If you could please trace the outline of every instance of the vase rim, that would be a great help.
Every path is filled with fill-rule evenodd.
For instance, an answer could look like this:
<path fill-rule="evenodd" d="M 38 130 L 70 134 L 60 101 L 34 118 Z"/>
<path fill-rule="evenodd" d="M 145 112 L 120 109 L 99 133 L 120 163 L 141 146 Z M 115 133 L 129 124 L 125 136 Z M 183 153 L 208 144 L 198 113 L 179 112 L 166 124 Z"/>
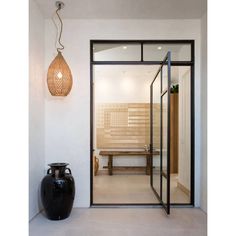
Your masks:
<path fill-rule="evenodd" d="M 65 167 L 70 164 L 66 163 L 51 163 L 49 164 L 48 165 L 48 166 L 53 167 Z"/>

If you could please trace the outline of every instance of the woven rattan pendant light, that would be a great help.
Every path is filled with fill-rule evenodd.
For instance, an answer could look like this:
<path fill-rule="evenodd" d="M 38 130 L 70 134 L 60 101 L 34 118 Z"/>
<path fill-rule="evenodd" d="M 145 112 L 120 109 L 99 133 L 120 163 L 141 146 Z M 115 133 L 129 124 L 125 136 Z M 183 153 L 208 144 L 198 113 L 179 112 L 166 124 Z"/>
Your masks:
<path fill-rule="evenodd" d="M 60 22 L 60 30 L 58 42 L 60 46 L 61 47 L 57 47 L 57 50 L 58 54 L 57 55 L 51 63 L 48 69 L 47 78 L 47 82 L 48 88 L 52 96 L 67 96 L 71 90 L 73 81 L 71 71 L 63 56 L 61 52 L 64 48 L 64 47 L 61 42 L 61 37 L 63 26 L 62 20 L 61 19 L 58 13 L 59 10 L 61 10 L 65 3 L 57 1 L 56 4 L 57 8 L 56 13 Z"/>

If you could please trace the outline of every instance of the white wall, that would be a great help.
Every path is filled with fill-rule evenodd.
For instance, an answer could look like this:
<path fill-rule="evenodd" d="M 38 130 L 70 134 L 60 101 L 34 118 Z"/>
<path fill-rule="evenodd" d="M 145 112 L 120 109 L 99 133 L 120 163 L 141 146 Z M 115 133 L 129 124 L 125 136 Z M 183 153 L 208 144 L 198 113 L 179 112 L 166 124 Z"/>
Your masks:
<path fill-rule="evenodd" d="M 121 66 L 118 70 L 112 66 L 114 69 L 114 75 L 104 75 L 105 73 L 101 75 L 95 71 L 94 82 L 94 90 L 95 103 L 150 103 L 150 85 L 155 75 L 153 72 L 149 74 L 147 73 L 139 74 L 129 73 L 129 69 Z M 134 66 L 133 71 L 136 67 L 138 72 L 140 70 L 139 66 Z M 118 73 L 118 71 L 122 71 L 125 70 L 123 75 L 122 72 Z M 156 66 L 156 73 L 158 69 L 158 66 Z M 104 66 L 103 68 L 105 71 L 106 69 Z"/>
<path fill-rule="evenodd" d="M 201 200 L 200 205 L 202 209 L 206 212 L 207 212 L 207 14 L 205 13 L 201 20 L 201 82 L 202 80 L 201 88 L 201 98 L 202 114 L 201 118 L 202 122 L 201 125 L 202 133 L 201 138 L 202 136 L 202 149 L 201 170 Z"/>
<path fill-rule="evenodd" d="M 64 29 L 62 41 L 65 45 L 64 55 L 72 71 L 74 82 L 72 90 L 68 97 L 62 98 L 55 98 L 49 95 L 48 91 L 46 92 L 45 121 L 45 149 L 46 163 L 57 161 L 66 161 L 70 163 L 73 174 L 75 178 L 76 188 L 76 194 L 74 207 L 88 207 L 90 203 L 90 62 L 89 47 L 90 43 L 89 39 L 195 39 L 196 46 L 195 57 L 195 87 L 196 91 L 195 96 L 195 113 L 196 111 L 195 136 L 196 175 L 195 184 L 195 205 L 199 207 L 200 201 L 200 125 L 201 110 L 200 103 L 200 55 L 201 43 L 200 20 L 64 20 Z M 45 71 L 56 54 L 54 46 L 55 38 L 55 29 L 51 20 L 45 20 L 45 35 L 46 39 L 45 48 Z"/>
<path fill-rule="evenodd" d="M 30 3 L 30 14 L 29 37 L 29 63 L 30 61 L 29 68 L 29 173 L 29 217 L 30 219 L 38 213 L 41 208 L 40 203 L 39 192 L 39 188 L 41 180 L 44 174 L 44 164 L 45 160 L 44 149 L 44 139 L 45 133 L 44 120 L 44 105 L 45 107 L 44 98 L 44 53 L 44 20 L 40 12 L 36 3 L 32 0 Z"/>
<path fill-rule="evenodd" d="M 190 69 L 188 68 L 182 68 L 184 69 L 180 69 L 179 84 L 179 150 L 178 171 L 179 173 L 178 178 L 178 182 L 182 184 L 183 186 L 189 190 L 190 190 L 191 172 L 190 168 L 191 164 L 191 92 L 190 94 L 191 88 L 190 84 L 191 80 Z"/>

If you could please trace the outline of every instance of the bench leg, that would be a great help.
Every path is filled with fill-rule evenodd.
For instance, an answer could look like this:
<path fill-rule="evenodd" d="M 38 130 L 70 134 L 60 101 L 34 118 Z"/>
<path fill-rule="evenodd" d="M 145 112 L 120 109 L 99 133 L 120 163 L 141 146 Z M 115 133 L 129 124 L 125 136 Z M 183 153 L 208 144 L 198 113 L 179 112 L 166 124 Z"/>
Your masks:
<path fill-rule="evenodd" d="M 99 166 L 99 160 L 96 156 L 94 162 L 95 160 L 95 167 L 94 165 L 95 171 L 94 175 L 96 176 L 98 174 Z"/>
<path fill-rule="evenodd" d="M 150 175 L 151 164 L 151 160 L 150 156 L 146 155 L 146 175 Z"/>
<path fill-rule="evenodd" d="M 113 161 L 113 157 L 114 156 L 110 155 L 108 157 L 108 169 L 109 175 L 112 175 Z"/>

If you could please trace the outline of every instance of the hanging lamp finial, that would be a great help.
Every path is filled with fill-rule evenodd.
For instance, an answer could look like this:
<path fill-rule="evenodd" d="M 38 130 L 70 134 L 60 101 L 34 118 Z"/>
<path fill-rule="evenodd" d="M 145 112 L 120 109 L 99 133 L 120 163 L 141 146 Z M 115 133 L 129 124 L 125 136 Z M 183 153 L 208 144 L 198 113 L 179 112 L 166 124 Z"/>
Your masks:
<path fill-rule="evenodd" d="M 56 1 L 56 3 L 55 4 L 58 9 L 60 9 L 64 8 L 65 4 L 61 1 Z"/>

